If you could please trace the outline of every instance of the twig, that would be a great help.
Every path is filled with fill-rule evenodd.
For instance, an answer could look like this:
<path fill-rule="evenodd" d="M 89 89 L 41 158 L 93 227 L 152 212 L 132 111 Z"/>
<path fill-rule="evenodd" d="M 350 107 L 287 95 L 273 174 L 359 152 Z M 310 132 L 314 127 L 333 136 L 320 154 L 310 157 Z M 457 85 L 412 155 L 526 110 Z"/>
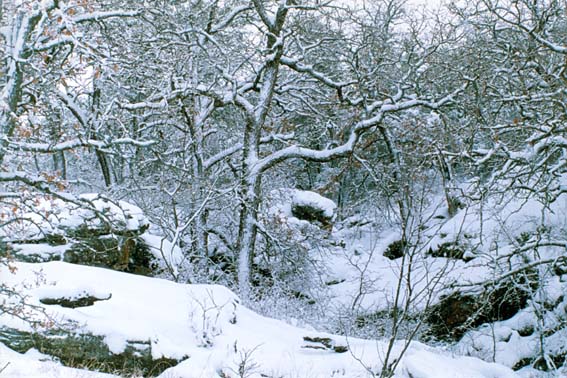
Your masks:
<path fill-rule="evenodd" d="M 0 370 L 0 375 L 10 364 L 10 362 L 7 362 Z"/>

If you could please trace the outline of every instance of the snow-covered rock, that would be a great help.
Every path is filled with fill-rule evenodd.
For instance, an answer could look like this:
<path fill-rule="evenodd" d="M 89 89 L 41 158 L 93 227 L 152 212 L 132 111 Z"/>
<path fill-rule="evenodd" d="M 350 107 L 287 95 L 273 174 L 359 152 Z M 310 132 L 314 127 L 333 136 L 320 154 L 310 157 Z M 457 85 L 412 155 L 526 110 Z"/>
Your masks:
<path fill-rule="evenodd" d="M 315 192 L 299 190 L 295 190 L 294 193 L 292 203 L 292 212 L 298 212 L 301 208 L 313 209 L 318 214 L 312 214 L 318 218 L 323 218 L 331 221 L 335 215 L 337 205 L 331 200 L 322 196 Z"/>
<path fill-rule="evenodd" d="M 77 200 L 82 202 L 81 206 L 47 196 L 34 196 L 30 198 L 18 199 L 1 207 L 0 214 L 1 219 L 15 219 L 15 221 L 5 225 L 0 230 L 0 236 L 7 240 L 30 240 L 43 239 L 46 234 L 55 234 L 62 235 L 71 229 L 110 229 L 128 231 L 135 231 L 147 228 L 150 224 L 140 208 L 125 201 L 115 201 L 103 195 L 90 193 L 78 196 Z"/>
<path fill-rule="evenodd" d="M 180 249 L 164 238 L 148 232 L 150 224 L 140 208 L 125 201 L 114 201 L 102 195 L 94 194 L 85 194 L 78 197 L 79 201 L 84 201 L 83 206 L 44 196 L 37 196 L 24 201 L 0 208 L 0 216 L 6 219 L 13 217 L 20 218 L 0 229 L 0 236 L 18 259 L 31 262 L 42 262 L 58 260 L 81 264 L 113 268 L 148 275 L 163 275 L 169 277 L 177 277 L 181 266 L 188 265 Z"/>
<path fill-rule="evenodd" d="M 302 228 L 308 227 L 317 222 L 320 226 L 326 227 L 331 226 L 336 214 L 336 205 L 333 201 L 314 192 L 295 189 L 284 188 L 271 191 L 267 196 L 267 209 L 266 213 L 291 227 Z"/>

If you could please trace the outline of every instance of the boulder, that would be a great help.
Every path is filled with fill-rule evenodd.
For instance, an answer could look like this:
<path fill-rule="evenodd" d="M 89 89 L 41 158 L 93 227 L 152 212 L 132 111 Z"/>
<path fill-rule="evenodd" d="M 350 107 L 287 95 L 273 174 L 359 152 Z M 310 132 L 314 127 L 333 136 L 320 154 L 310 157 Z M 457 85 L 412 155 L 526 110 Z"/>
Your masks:
<path fill-rule="evenodd" d="M 159 259 L 154 255 L 145 241 L 140 236 L 146 229 L 131 231 L 119 231 L 120 234 L 110 232 L 106 233 L 99 229 L 92 229 L 82 228 L 80 229 L 69 229 L 67 234 L 57 236 L 61 238 L 55 238 L 53 234 L 48 234 L 44 239 L 26 240 L 14 240 L 7 243 L 11 255 L 19 261 L 32 262 L 63 261 L 83 265 L 103 267 L 138 274 L 153 276 L 161 273 Z M 60 242 L 64 239 L 65 243 Z"/>
<path fill-rule="evenodd" d="M 299 230 L 314 228 L 322 229 L 330 231 L 336 217 L 336 204 L 331 200 L 322 196 L 315 192 L 293 189 L 284 188 L 271 191 L 266 197 L 263 205 L 265 208 L 263 212 L 265 218 L 273 223 Z"/>
<path fill-rule="evenodd" d="M 449 340 L 459 340 L 467 330 L 477 327 L 484 323 L 492 322 L 510 319 L 522 309 L 526 307 L 531 294 L 530 290 L 537 288 L 537 282 L 530 276 L 525 274 L 499 283 L 494 287 L 485 288 L 482 292 L 473 295 L 459 292 L 455 292 L 443 298 L 429 309 L 426 319 L 429 325 L 428 334 L 438 339 Z"/>

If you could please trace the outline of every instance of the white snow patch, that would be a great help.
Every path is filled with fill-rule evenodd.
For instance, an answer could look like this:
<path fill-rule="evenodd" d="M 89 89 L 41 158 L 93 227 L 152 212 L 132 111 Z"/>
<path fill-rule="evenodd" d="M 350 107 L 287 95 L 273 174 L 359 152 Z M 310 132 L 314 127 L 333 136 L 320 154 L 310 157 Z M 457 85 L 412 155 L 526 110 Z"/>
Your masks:
<path fill-rule="evenodd" d="M 160 268 L 164 269 L 176 276 L 179 274 L 179 269 L 188 264 L 187 260 L 183 254 L 180 248 L 169 241 L 165 238 L 160 236 L 144 233 L 141 237 L 146 243 L 151 253 L 161 265 Z"/>
<path fill-rule="evenodd" d="M 8 285 L 17 286 L 30 297 L 30 303 L 40 305 L 39 298 L 46 293 L 75 294 L 87 289 L 98 294 L 113 294 L 108 300 L 98 301 L 90 306 L 73 309 L 56 306 L 42 305 L 55 319 L 72 320 L 83 326 L 80 331 L 102 336 L 114 353 L 123 350 L 127 340 L 151 341 L 153 357 L 189 358 L 175 367 L 166 370 L 160 377 L 216 377 L 222 372 L 228 376 L 235 376 L 244 359 L 251 377 L 272 376 L 295 376 L 315 378 L 327 378 L 339 374 L 346 377 L 369 377 L 380 368 L 387 344 L 383 341 L 361 340 L 300 329 L 276 320 L 263 317 L 241 306 L 237 297 L 226 288 L 214 285 L 183 285 L 159 279 L 132 275 L 104 269 L 57 262 L 36 264 L 16 263 L 16 274 L 9 274 L 6 268 L 0 269 L 0 273 Z M 412 343 L 396 372 L 398 378 L 420 377 L 425 378 L 461 377 L 465 378 L 516 377 L 512 370 L 470 358 L 451 358 L 419 343 Z M 349 353 L 337 353 L 331 350 L 306 348 L 305 336 L 331 338 L 335 345 L 348 346 Z M 17 324 L 6 314 L 1 314 L 0 324 Z M 35 283 L 27 290 L 23 284 L 27 280 Z M 41 271 L 42 280 L 36 281 L 36 271 Z M 395 346 L 394 355 L 402 348 L 401 344 Z M 16 376 L 25 376 L 19 369 Z M 96 378 L 107 375 L 91 375 Z"/>

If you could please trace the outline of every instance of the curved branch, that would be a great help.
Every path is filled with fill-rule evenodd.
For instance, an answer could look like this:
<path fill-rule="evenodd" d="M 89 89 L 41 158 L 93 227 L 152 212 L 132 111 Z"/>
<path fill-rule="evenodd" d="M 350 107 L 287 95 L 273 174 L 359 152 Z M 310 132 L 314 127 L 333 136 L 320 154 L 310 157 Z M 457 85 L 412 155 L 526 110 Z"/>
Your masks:
<path fill-rule="evenodd" d="M 257 161 L 254 165 L 251 172 L 252 175 L 260 174 L 272 167 L 286 160 L 296 158 L 318 162 L 325 162 L 351 154 L 360 138 L 365 132 L 374 127 L 379 125 L 387 114 L 420 106 L 432 109 L 437 109 L 453 101 L 455 96 L 463 92 L 469 83 L 465 84 L 453 92 L 437 101 L 433 102 L 424 100 L 413 99 L 398 103 L 387 103 L 382 105 L 375 116 L 359 121 L 352 129 L 348 139 L 345 143 L 334 148 L 323 150 L 318 150 L 301 147 L 296 145 L 287 147 Z"/>

